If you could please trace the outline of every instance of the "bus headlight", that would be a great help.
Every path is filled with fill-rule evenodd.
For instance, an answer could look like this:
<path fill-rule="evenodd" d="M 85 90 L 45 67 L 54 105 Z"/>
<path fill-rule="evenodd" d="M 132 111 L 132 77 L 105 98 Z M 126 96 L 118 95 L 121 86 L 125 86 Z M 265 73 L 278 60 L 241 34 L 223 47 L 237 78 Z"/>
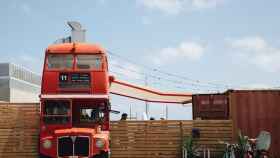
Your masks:
<path fill-rule="evenodd" d="M 43 141 L 42 145 L 44 149 L 50 149 L 52 147 L 52 143 L 51 140 L 50 140 L 47 139 Z"/>
<path fill-rule="evenodd" d="M 99 148 L 103 148 L 105 144 L 105 141 L 102 139 L 96 139 L 96 147 Z"/>

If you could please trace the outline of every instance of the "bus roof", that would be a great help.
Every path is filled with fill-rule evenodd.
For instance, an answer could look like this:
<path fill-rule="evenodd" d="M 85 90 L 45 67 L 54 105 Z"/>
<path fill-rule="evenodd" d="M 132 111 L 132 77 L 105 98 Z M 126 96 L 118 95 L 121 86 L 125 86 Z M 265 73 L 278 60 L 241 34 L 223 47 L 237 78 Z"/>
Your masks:
<path fill-rule="evenodd" d="M 105 49 L 104 49 L 100 46 L 96 44 L 80 43 L 63 43 L 61 44 L 54 44 L 49 46 L 46 50 L 47 53 L 53 53 L 51 54 L 60 53 L 79 53 L 96 54 L 103 54 L 105 53 Z"/>

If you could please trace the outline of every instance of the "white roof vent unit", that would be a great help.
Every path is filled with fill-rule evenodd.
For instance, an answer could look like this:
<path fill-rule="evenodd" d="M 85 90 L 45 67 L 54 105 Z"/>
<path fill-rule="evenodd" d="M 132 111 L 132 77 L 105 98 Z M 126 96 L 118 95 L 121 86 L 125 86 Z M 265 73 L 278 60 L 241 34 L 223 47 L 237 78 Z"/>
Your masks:
<path fill-rule="evenodd" d="M 86 41 L 86 30 L 84 29 L 82 29 L 82 27 L 80 23 L 75 21 L 70 21 L 66 23 L 71 27 L 71 36 L 70 36 L 56 40 L 54 43 L 58 44 L 59 43 L 82 43 Z"/>

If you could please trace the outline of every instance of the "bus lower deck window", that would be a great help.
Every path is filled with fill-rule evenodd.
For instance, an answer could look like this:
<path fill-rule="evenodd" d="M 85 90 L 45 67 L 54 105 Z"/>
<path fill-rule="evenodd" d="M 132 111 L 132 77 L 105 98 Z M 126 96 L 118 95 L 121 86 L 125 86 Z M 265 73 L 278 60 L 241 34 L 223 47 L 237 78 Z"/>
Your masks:
<path fill-rule="evenodd" d="M 43 119 L 46 124 L 61 124 L 68 123 L 70 120 L 70 115 L 69 117 L 70 111 L 70 105 L 69 101 L 57 100 L 49 100 L 44 102 L 44 117 Z"/>

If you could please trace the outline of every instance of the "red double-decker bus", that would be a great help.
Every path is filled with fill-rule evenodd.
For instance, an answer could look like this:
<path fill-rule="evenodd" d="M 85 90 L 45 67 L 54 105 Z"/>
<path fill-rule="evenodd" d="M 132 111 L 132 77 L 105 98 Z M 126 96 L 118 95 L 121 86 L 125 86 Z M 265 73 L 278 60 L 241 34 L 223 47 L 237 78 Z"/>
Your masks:
<path fill-rule="evenodd" d="M 108 157 L 109 147 L 109 114 L 110 110 L 109 93 L 109 80 L 107 58 L 104 49 L 97 45 L 77 43 L 64 43 L 49 46 L 46 51 L 42 81 L 41 108 L 40 151 L 40 157 L 64 157 L 68 156 L 89 157 L 98 156 L 102 158 Z"/>

